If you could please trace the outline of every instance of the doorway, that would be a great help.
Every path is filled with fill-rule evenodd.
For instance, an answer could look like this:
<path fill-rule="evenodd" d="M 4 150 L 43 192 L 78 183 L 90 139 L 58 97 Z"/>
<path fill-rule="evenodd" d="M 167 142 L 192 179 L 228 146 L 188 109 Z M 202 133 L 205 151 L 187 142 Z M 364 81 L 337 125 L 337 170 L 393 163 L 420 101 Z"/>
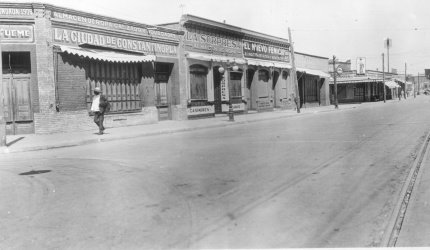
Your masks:
<path fill-rule="evenodd" d="M 30 52 L 2 52 L 2 60 L 3 84 L 1 93 L 3 96 L 5 104 L 4 111 L 5 109 L 6 131 L 7 135 L 25 134 L 34 133 L 33 116 L 33 112 L 31 102 L 30 88 L 31 78 L 31 71 Z"/>
<path fill-rule="evenodd" d="M 168 83 L 172 68 L 172 65 L 167 63 L 156 63 L 155 66 L 155 105 L 158 111 L 158 120 L 166 120 L 170 119 L 169 112 Z"/>
<path fill-rule="evenodd" d="M 221 87 L 222 75 L 219 71 L 219 66 L 215 67 L 214 67 L 213 71 L 214 87 L 214 101 L 215 113 L 218 114 L 222 113 L 222 96 L 221 98 L 222 92 Z"/>

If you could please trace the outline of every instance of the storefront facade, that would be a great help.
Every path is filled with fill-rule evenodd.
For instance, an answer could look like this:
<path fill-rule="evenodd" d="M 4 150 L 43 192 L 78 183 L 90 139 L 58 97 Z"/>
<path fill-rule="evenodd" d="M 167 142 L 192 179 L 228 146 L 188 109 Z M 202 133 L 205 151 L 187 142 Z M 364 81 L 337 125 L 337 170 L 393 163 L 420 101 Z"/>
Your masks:
<path fill-rule="evenodd" d="M 298 86 L 300 98 L 300 104 L 302 108 L 312 107 L 319 106 L 325 106 L 330 104 L 329 93 L 329 83 L 330 75 L 328 72 L 328 58 L 312 55 L 296 52 L 295 55 L 296 68 L 297 70 Z"/>
<path fill-rule="evenodd" d="M 165 119 L 176 119 L 181 110 L 179 80 L 178 48 L 181 31 L 135 23 L 44 4 L 13 4 L 1 3 L 0 7 L 3 69 L 3 89 L 6 106 L 7 134 L 64 132 L 94 128 L 89 111 L 94 87 L 101 87 L 103 92 L 112 104 L 111 112 L 106 116 L 106 126 L 110 127 L 150 123 Z"/>
<path fill-rule="evenodd" d="M 242 49 L 242 39 L 243 35 L 239 28 L 190 15 L 183 15 L 180 24 L 184 32 L 181 49 L 183 49 L 180 54 L 180 62 L 182 67 L 181 76 L 183 76 L 186 88 L 184 98 L 186 99 L 187 107 L 187 118 L 190 119 L 204 117 L 212 117 L 216 114 L 226 113 L 231 103 L 234 112 L 246 112 L 246 107 L 244 97 L 245 80 L 244 69 L 246 63 L 243 58 Z"/>
<path fill-rule="evenodd" d="M 287 108 L 287 100 L 290 100 L 290 107 L 293 101 L 289 95 L 292 91 L 289 69 L 291 68 L 289 46 L 288 40 L 279 38 L 191 15 L 183 15 L 180 23 L 165 24 L 160 26 L 173 28 L 181 27 L 185 33 L 182 41 L 183 49 L 180 53 L 180 63 L 184 68 L 183 72 L 186 85 L 187 113 L 188 118 L 210 117 L 219 114 L 228 112 L 230 103 L 235 113 L 246 113 L 251 110 L 260 111 L 272 110 L 276 107 Z"/>
<path fill-rule="evenodd" d="M 342 72 L 342 74 L 338 75 L 336 80 L 337 84 L 338 102 L 341 103 L 355 103 L 381 101 L 384 100 L 384 87 L 385 85 L 386 100 L 397 98 L 398 96 L 398 92 L 401 86 L 396 81 L 397 74 L 389 73 L 385 73 L 384 78 L 382 72 L 370 70 L 366 70 L 366 74 L 357 74 L 356 70 L 352 70 L 350 71 Z M 331 103 L 334 103 L 334 80 L 332 78 L 330 84 Z"/>
<path fill-rule="evenodd" d="M 288 40 L 259 33 L 248 30 L 244 30 L 243 51 L 244 58 L 246 59 L 246 87 L 245 96 L 248 110 L 264 111 L 271 110 L 275 108 L 285 108 L 292 107 L 293 99 L 291 95 L 293 93 L 292 82 L 290 77 L 290 71 L 291 67 L 290 60 L 290 50 Z"/>

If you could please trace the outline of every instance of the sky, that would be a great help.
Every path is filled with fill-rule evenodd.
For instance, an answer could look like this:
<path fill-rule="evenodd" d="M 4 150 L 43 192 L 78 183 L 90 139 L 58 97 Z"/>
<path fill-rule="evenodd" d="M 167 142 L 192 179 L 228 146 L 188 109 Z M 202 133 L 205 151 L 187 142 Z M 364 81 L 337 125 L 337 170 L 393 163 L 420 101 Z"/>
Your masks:
<path fill-rule="evenodd" d="M 423 74 L 425 68 L 430 68 L 430 1 L 426 0 L 261 0 L 219 0 L 215 1 L 201 0 L 50 0 L 38 0 L 41 2 L 112 17 L 147 24 L 156 24 L 174 22 L 178 22 L 182 14 L 190 14 L 221 22 L 225 20 L 228 24 L 288 39 L 288 26 L 291 30 L 293 43 L 295 51 L 330 58 L 334 56 L 341 61 L 351 60 L 353 69 L 355 69 L 357 57 L 366 57 L 367 70 L 382 70 L 382 53 L 385 53 L 385 68 L 387 72 L 387 50 L 384 46 L 384 40 L 389 37 L 392 41 L 392 46 L 389 50 L 390 68 L 397 69 L 398 73 L 404 73 L 406 63 L 406 73 L 416 75 Z M 24 2 L 18 1 L 8 0 L 8 2 Z"/>

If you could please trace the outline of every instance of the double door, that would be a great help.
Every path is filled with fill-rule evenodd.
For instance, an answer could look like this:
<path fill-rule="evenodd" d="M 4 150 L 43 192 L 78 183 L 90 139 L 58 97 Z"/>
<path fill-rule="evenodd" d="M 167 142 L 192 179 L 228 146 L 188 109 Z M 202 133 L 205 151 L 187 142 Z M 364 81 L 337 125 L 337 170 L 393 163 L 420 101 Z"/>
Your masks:
<path fill-rule="evenodd" d="M 4 115 L 6 122 L 6 133 L 9 135 L 34 133 L 33 115 L 30 98 L 30 74 L 3 74 L 3 86 L 1 94 L 4 101 Z"/>

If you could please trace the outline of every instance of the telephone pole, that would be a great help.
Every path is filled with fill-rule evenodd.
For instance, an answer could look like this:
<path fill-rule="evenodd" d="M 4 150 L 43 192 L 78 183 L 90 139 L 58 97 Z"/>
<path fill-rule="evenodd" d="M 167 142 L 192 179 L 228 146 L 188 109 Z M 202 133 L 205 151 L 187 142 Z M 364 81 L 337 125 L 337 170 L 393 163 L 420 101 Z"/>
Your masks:
<path fill-rule="evenodd" d="M 417 95 L 420 95 L 420 77 L 419 79 L 420 75 L 418 71 L 418 84 Z"/>
<path fill-rule="evenodd" d="M 338 103 L 337 86 L 337 72 L 335 64 L 336 58 L 333 54 L 333 70 L 334 86 L 334 95 L 335 109 L 338 109 Z"/>
<path fill-rule="evenodd" d="M 407 79 L 407 65 L 405 62 L 405 77 L 404 92 L 404 97 L 406 100 L 406 93 Z"/>
<path fill-rule="evenodd" d="M 2 66 L 2 58 L 1 39 L 0 42 L 0 147 L 6 146 L 6 121 L 4 116 L 5 112 L 4 103 L 4 94 L 3 77 L 3 73 L 1 72 L 3 67 Z"/>
<path fill-rule="evenodd" d="M 382 53 L 382 64 L 383 80 L 383 91 L 384 99 L 384 103 L 386 103 L 386 95 L 385 80 L 385 76 L 384 61 L 384 53 Z"/>
<path fill-rule="evenodd" d="M 290 44 L 291 58 L 292 66 L 291 75 L 293 82 L 295 90 L 295 96 L 294 100 L 296 105 L 297 111 L 297 113 L 300 113 L 300 98 L 298 84 L 296 72 L 295 61 L 294 49 L 293 44 L 290 27 L 288 30 Z"/>

